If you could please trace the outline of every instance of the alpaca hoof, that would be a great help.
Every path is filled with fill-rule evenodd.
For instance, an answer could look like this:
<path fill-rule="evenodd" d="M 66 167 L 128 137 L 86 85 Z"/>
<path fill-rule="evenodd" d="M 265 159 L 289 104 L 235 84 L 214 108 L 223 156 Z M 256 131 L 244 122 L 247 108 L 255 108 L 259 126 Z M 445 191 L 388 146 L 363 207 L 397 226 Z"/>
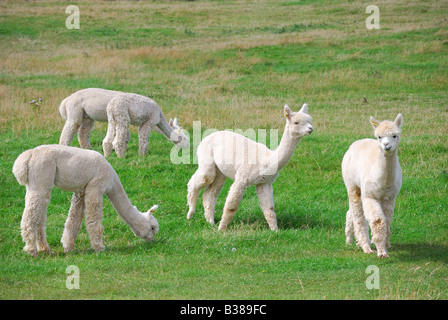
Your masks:
<path fill-rule="evenodd" d="M 187 220 L 193 219 L 192 218 L 194 214 L 194 211 L 192 211 L 190 210 L 187 215 Z"/>
<path fill-rule="evenodd" d="M 367 247 L 363 247 L 363 249 L 364 253 L 369 254 L 375 253 L 374 252 L 370 247 L 366 246 Z"/>

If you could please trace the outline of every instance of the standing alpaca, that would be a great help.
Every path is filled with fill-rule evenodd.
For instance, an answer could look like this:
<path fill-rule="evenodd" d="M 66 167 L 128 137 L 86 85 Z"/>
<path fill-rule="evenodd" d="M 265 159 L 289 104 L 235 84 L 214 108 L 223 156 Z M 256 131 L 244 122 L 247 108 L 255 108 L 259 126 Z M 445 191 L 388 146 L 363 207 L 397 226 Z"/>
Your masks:
<path fill-rule="evenodd" d="M 189 211 L 186 219 L 192 219 L 200 190 L 206 188 L 203 197 L 204 212 L 207 222 L 214 224 L 215 207 L 217 199 L 227 177 L 234 180 L 226 200 L 221 221 L 218 230 L 225 230 L 232 219 L 241 201 L 246 189 L 251 185 L 255 185 L 261 208 L 271 230 L 278 230 L 276 216 L 274 212 L 273 191 L 273 183 L 281 170 L 288 162 L 301 138 L 314 130 L 311 124 L 312 119 L 308 114 L 308 107 L 305 103 L 299 112 L 292 112 L 286 104 L 283 110 L 286 118 L 286 123 L 282 139 L 277 149 L 271 150 L 264 145 L 253 141 L 241 135 L 227 131 L 216 132 L 206 137 L 198 146 L 198 169 L 188 183 L 188 199 Z"/>
<path fill-rule="evenodd" d="M 122 92 L 109 90 L 98 88 L 88 88 L 77 91 L 63 100 L 59 108 L 59 111 L 62 117 L 66 121 L 60 137 L 59 144 L 69 146 L 73 139 L 77 131 L 80 148 L 91 149 L 91 145 L 89 140 L 90 134 L 94 126 L 94 121 L 107 122 L 108 118 L 106 109 L 110 100 L 116 96 L 122 94 Z M 178 130 L 179 126 L 174 126 L 174 123 L 170 121 L 170 125 L 174 130 Z M 157 128 L 155 128 L 156 131 L 163 133 Z M 128 139 L 131 137 L 128 132 Z"/>
<path fill-rule="evenodd" d="M 349 209 L 346 215 L 346 243 L 351 244 L 354 236 L 358 243 L 365 253 L 373 253 L 370 247 L 368 222 L 372 231 L 372 242 L 376 245 L 378 257 L 388 257 L 386 247 L 390 247 L 390 227 L 393 216 L 396 197 L 401 189 L 402 181 L 402 175 L 397 153 L 403 121 L 402 115 L 398 114 L 394 122 L 390 121 L 379 122 L 370 116 L 370 121 L 374 128 L 374 134 L 377 140 L 371 139 L 358 140 L 351 145 L 344 157 L 342 163 L 342 173 L 349 197 Z"/>
<path fill-rule="evenodd" d="M 108 157 L 114 148 L 119 158 L 124 157 L 129 139 L 129 125 L 133 125 L 138 126 L 139 144 L 139 155 L 146 155 L 148 148 L 148 138 L 152 129 L 157 128 L 171 141 L 178 146 L 184 148 L 189 148 L 188 138 L 182 132 L 182 128 L 177 126 L 177 118 L 171 125 L 167 122 L 163 113 L 155 101 L 147 97 L 131 93 L 123 93 L 111 99 L 107 106 L 108 126 L 107 134 L 103 142 L 104 157 Z M 176 130 L 172 129 L 175 125 L 178 129 Z"/>
<path fill-rule="evenodd" d="M 122 219 L 128 224 L 135 235 L 147 241 L 152 241 L 159 228 L 158 223 L 152 214 L 158 206 L 154 206 L 147 212 L 141 213 L 130 202 L 114 169 L 100 153 L 94 151 L 59 145 L 44 145 L 23 152 L 16 160 L 13 167 L 13 172 L 18 182 L 26 187 L 25 207 L 21 223 L 22 237 L 26 245 L 23 250 L 36 256 L 38 251 L 51 252 L 46 239 L 45 227 L 47 207 L 49 203 L 52 189 L 54 185 L 63 190 L 74 192 L 67 220 L 61 241 L 66 252 L 73 250 L 76 238 L 80 230 L 83 217 L 85 210 L 86 224 L 92 247 L 96 251 L 101 251 L 105 248 L 102 241 L 103 193 L 107 196 Z"/>

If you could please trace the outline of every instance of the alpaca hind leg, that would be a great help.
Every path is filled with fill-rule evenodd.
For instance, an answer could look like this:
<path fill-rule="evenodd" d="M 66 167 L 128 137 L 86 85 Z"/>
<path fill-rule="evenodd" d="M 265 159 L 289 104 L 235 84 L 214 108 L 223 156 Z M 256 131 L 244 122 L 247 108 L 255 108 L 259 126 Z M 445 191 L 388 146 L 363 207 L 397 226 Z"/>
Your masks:
<path fill-rule="evenodd" d="M 276 215 L 274 211 L 273 188 L 272 184 L 265 184 L 261 185 L 256 185 L 256 189 L 260 204 L 260 206 L 271 230 L 276 231 L 278 230 Z"/>
<path fill-rule="evenodd" d="M 67 120 L 64 126 L 59 140 L 59 144 L 69 146 L 71 143 L 77 131 L 80 126 L 80 123 L 76 121 Z"/>
<path fill-rule="evenodd" d="M 222 217 L 218 229 L 219 231 L 226 230 L 228 225 L 233 218 L 240 204 L 244 194 L 247 187 L 245 184 L 238 180 L 235 181 L 230 188 L 225 204 Z"/>
<path fill-rule="evenodd" d="M 49 249 L 47 242 L 41 237 L 45 237 L 45 232 L 42 232 L 42 224 L 45 224 L 45 218 L 47 211 L 48 203 L 47 196 L 48 192 L 42 191 L 27 190 L 25 200 L 25 207 L 21 222 L 21 231 L 22 239 L 26 244 L 23 250 L 26 252 L 32 254 L 35 258 L 39 249 Z"/>
<path fill-rule="evenodd" d="M 90 190 L 86 190 L 85 196 L 86 220 L 86 226 L 89 236 L 92 248 L 97 252 L 105 250 L 102 239 L 102 235 L 104 228 L 102 225 L 103 211 L 103 195 L 98 192 Z"/>
<path fill-rule="evenodd" d="M 113 142 L 113 146 L 116 152 L 118 157 L 121 158 L 125 157 L 125 153 L 127 148 L 128 143 L 130 139 L 130 134 L 129 130 L 130 120 L 129 118 L 124 118 L 120 120 L 122 121 L 118 121 L 116 122 L 115 131 L 115 137 Z"/>
<path fill-rule="evenodd" d="M 115 125 L 113 122 L 109 121 L 107 129 L 107 133 L 102 143 L 103 147 L 104 156 L 107 157 L 112 153 L 113 146 L 113 142 L 115 137 Z"/>
<path fill-rule="evenodd" d="M 78 193 L 74 193 L 72 197 L 71 206 L 69 212 L 68 217 L 66 221 L 63 234 L 61 240 L 62 245 L 63 243 L 64 251 L 67 252 L 74 250 L 76 238 L 81 228 L 83 216 L 84 216 L 85 204 L 84 194 Z"/>
<path fill-rule="evenodd" d="M 213 225 L 214 223 L 215 210 L 217 199 L 225 183 L 226 179 L 225 175 L 218 171 L 217 171 L 215 179 L 208 187 L 203 194 L 203 198 L 204 214 L 207 222 Z"/>
<path fill-rule="evenodd" d="M 145 123 L 141 125 L 138 129 L 139 145 L 139 155 L 142 156 L 146 155 L 148 150 L 148 141 L 151 130 L 150 122 L 145 122 Z"/>
<path fill-rule="evenodd" d="M 375 245 L 377 249 L 377 254 L 380 258 L 384 257 L 388 257 L 386 248 L 387 230 L 386 219 L 382 210 L 381 204 L 378 200 L 370 198 L 363 198 L 363 207 L 366 217 L 369 222 L 372 233 L 372 241 Z"/>
<path fill-rule="evenodd" d="M 209 186 L 214 180 L 216 175 L 216 170 L 214 165 L 209 167 L 203 168 L 200 167 L 193 175 L 189 181 L 187 185 L 188 191 L 187 199 L 188 201 L 189 211 L 187 215 L 187 219 L 191 219 L 195 212 L 196 206 L 200 191 L 205 188 Z"/>
<path fill-rule="evenodd" d="M 94 120 L 90 118 L 84 117 L 81 125 L 78 130 L 78 140 L 81 147 L 82 148 L 87 149 L 91 149 L 91 145 L 89 140 L 92 129 L 93 131 L 94 125 Z"/>

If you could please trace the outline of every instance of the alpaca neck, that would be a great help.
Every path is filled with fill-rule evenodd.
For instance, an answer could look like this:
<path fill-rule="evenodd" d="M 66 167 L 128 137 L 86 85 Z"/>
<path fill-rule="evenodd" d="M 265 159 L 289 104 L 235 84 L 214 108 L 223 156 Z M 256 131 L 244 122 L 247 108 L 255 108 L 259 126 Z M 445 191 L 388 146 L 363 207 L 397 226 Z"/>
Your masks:
<path fill-rule="evenodd" d="M 386 154 L 380 151 L 378 154 L 378 161 L 377 159 L 379 177 L 382 184 L 386 186 L 392 184 L 395 180 L 397 167 L 398 163 L 397 156 L 397 150 L 392 152 L 394 153 Z"/>
<path fill-rule="evenodd" d="M 270 160 L 274 166 L 276 164 L 279 171 L 288 163 L 296 148 L 298 143 L 301 139 L 301 137 L 294 138 L 289 132 L 288 126 L 285 126 L 284 132 L 281 141 L 279 145 L 271 155 Z"/>
<path fill-rule="evenodd" d="M 127 225 L 136 233 L 140 226 L 145 225 L 145 220 L 143 216 L 131 203 L 126 194 L 117 175 L 114 180 L 114 184 L 110 190 L 105 194 L 109 199 L 117 212 Z"/>
<path fill-rule="evenodd" d="M 167 139 L 171 140 L 171 135 L 173 131 L 173 129 L 169 124 L 166 119 L 162 112 L 161 115 L 159 123 L 158 122 L 157 127 L 161 133 L 165 135 L 167 138 Z"/>

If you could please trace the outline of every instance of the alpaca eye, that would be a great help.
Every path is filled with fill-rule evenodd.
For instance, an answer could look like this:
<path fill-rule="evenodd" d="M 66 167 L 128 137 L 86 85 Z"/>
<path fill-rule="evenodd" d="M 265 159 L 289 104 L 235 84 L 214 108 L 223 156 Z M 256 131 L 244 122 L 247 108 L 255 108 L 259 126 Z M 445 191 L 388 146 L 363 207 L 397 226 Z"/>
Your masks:
<path fill-rule="evenodd" d="M 395 139 L 398 137 L 395 135 L 392 137 Z"/>
<path fill-rule="evenodd" d="M 381 139 L 381 136 L 378 136 L 378 139 Z"/>
<path fill-rule="evenodd" d="M 300 122 L 295 122 L 296 125 L 300 124 L 298 123 Z"/>

